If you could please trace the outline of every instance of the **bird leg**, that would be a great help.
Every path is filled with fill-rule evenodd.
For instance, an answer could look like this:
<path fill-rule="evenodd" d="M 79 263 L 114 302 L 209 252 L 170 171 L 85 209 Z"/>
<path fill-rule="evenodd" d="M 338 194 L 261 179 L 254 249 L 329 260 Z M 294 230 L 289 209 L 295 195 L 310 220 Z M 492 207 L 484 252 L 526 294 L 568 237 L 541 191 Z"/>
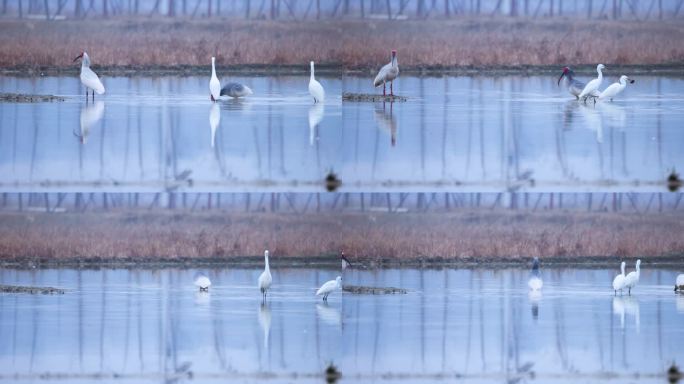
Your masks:
<path fill-rule="evenodd" d="M 92 100 L 94 103 L 95 92 L 93 89 L 92 94 Z"/>
<path fill-rule="evenodd" d="M 210 94 L 210 98 L 212 102 L 215 102 L 216 101 L 214 97 L 213 98 L 213 94 Z"/>
<path fill-rule="evenodd" d="M 393 93 L 393 82 L 394 81 L 390 82 L 390 95 L 393 96 L 394 96 Z"/>
<path fill-rule="evenodd" d="M 386 83 L 383 83 L 383 96 L 386 96 Z"/>

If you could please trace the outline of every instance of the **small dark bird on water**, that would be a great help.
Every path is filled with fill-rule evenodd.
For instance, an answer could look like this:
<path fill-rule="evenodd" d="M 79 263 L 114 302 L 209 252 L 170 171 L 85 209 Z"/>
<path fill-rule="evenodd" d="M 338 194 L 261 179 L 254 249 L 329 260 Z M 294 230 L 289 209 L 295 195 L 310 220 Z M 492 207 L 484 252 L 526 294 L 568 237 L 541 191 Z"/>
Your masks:
<path fill-rule="evenodd" d="M 669 191 L 674 192 L 678 191 L 681 187 L 683 182 L 680 178 L 678 173 L 673 169 L 667 179 L 667 186 Z"/>
<path fill-rule="evenodd" d="M 326 175 L 325 182 L 326 190 L 329 192 L 334 192 L 341 186 L 342 182 L 332 170 Z"/>

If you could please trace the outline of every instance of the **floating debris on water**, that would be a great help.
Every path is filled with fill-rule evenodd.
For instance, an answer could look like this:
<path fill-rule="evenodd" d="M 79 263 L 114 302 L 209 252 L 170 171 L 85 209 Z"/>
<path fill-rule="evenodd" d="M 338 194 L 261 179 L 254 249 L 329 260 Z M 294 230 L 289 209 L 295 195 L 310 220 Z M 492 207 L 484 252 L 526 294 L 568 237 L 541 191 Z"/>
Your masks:
<path fill-rule="evenodd" d="M 44 287 L 22 286 L 4 285 L 0 285 L 0 292 L 5 293 L 14 293 L 43 294 L 64 294 L 65 290 L 57 288 L 51 287 Z"/>
<path fill-rule="evenodd" d="M 408 98 L 403 96 L 393 95 L 366 94 L 355 93 L 345 92 L 342 96 L 342 101 L 363 102 L 404 102 L 408 100 Z"/>
<path fill-rule="evenodd" d="M 375 295 L 388 294 L 406 294 L 407 290 L 406 289 L 391 287 L 371 287 L 365 286 L 343 285 L 343 292 L 348 292 L 354 294 L 371 294 Z"/>
<path fill-rule="evenodd" d="M 341 374 L 333 363 L 331 362 L 328 366 L 325 371 L 325 376 L 327 384 L 328 383 L 335 383 L 340 379 L 342 375 Z"/>
<path fill-rule="evenodd" d="M 66 98 L 52 95 L 38 95 L 28 94 L 6 93 L 0 93 L 0 101 L 5 102 L 27 103 L 46 102 L 65 101 Z"/>
<path fill-rule="evenodd" d="M 680 178 L 678 173 L 673 169 L 667 179 L 667 186 L 669 191 L 674 192 L 678 191 L 681 187 L 683 182 Z"/>
<path fill-rule="evenodd" d="M 333 192 L 337 190 L 341 185 L 342 183 L 341 181 L 333 171 L 330 171 L 327 176 L 326 175 L 325 182 L 326 190 L 329 192 Z"/>

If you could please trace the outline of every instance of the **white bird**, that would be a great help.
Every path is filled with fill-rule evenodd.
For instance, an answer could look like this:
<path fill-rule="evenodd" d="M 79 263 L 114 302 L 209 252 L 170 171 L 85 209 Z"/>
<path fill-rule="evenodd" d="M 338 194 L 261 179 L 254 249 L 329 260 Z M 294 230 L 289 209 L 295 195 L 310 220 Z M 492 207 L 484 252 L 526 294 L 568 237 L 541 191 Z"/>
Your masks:
<path fill-rule="evenodd" d="M 377 87 L 383 84 L 383 96 L 386 96 L 386 83 L 389 82 L 390 84 L 390 95 L 394 96 L 393 95 L 393 80 L 397 78 L 399 74 L 399 69 L 396 54 L 396 50 L 392 50 L 390 63 L 383 66 L 374 80 L 374 86 Z"/>
<path fill-rule="evenodd" d="M 82 59 L 80 78 L 82 83 L 86 88 L 86 101 L 88 94 L 88 89 L 93 90 L 93 101 L 95 93 L 101 95 L 105 93 L 105 89 L 102 83 L 96 73 L 90 69 L 91 62 L 88 54 L 84 51 L 72 61 L 76 62 L 78 59 Z"/>
<path fill-rule="evenodd" d="M 263 301 L 265 301 L 267 292 L 271 285 L 272 281 L 272 277 L 270 272 L 269 263 L 269 252 L 267 249 L 264 253 L 265 261 L 265 269 L 261 274 L 258 279 L 258 286 L 263 296 Z"/>
<path fill-rule="evenodd" d="M 339 275 L 335 280 L 331 280 L 325 283 L 317 290 L 316 295 L 317 296 L 323 295 L 323 301 L 327 301 L 328 295 L 334 291 L 342 288 L 341 280 L 343 279 Z"/>
<path fill-rule="evenodd" d="M 195 276 L 194 283 L 199 289 L 201 291 L 208 291 L 209 287 L 211 286 L 211 282 L 209 278 L 205 275 L 201 273 L 197 273 Z"/>
<path fill-rule="evenodd" d="M 530 290 L 534 291 L 538 291 L 542 289 L 543 285 L 543 280 L 541 279 L 539 267 L 539 259 L 535 256 L 533 263 L 533 265 L 529 280 L 528 281 L 528 286 Z"/>
<path fill-rule="evenodd" d="M 674 291 L 676 292 L 679 291 L 684 291 L 684 274 L 679 274 L 676 279 L 675 287 Z"/>
<path fill-rule="evenodd" d="M 640 275 L 640 264 L 641 262 L 639 258 L 636 263 L 636 271 L 633 271 L 628 274 L 625 278 L 625 286 L 628 290 L 628 291 L 631 296 L 631 289 L 635 287 L 639 281 Z"/>
<path fill-rule="evenodd" d="M 310 61 L 310 79 L 308 88 L 310 94 L 313 98 L 315 103 L 319 103 L 324 101 L 325 97 L 325 93 L 323 88 L 321 84 L 315 79 L 314 70 L 314 61 Z"/>
<path fill-rule="evenodd" d="M 603 80 L 603 76 L 602 71 L 606 67 L 602 64 L 598 64 L 597 68 L 598 78 L 594 79 L 587 83 L 587 84 L 579 95 L 577 99 L 583 99 L 584 103 L 588 97 L 593 97 L 594 92 L 596 92 L 600 86 Z"/>
<path fill-rule="evenodd" d="M 621 274 L 619 274 L 614 278 L 613 283 L 613 288 L 615 292 L 615 296 L 616 294 L 619 289 L 622 295 L 622 292 L 625 287 L 625 264 L 624 260 L 621 264 Z"/>
<path fill-rule="evenodd" d="M 614 83 L 609 86 L 603 91 L 599 95 L 599 100 L 610 99 L 611 102 L 615 96 L 616 96 L 624 90 L 629 80 L 630 84 L 636 82 L 625 75 L 622 75 L 619 80 L 619 82 Z"/>
<path fill-rule="evenodd" d="M 210 109 L 209 120 L 211 132 L 211 147 L 213 148 L 215 144 L 215 138 L 217 129 L 220 123 L 221 115 L 220 108 L 215 102 Z"/>
<path fill-rule="evenodd" d="M 215 57 L 211 57 L 212 65 L 212 73 L 211 78 L 209 84 L 210 94 L 210 98 L 213 102 L 217 101 L 221 93 L 221 89 L 220 82 L 216 74 L 215 65 Z"/>

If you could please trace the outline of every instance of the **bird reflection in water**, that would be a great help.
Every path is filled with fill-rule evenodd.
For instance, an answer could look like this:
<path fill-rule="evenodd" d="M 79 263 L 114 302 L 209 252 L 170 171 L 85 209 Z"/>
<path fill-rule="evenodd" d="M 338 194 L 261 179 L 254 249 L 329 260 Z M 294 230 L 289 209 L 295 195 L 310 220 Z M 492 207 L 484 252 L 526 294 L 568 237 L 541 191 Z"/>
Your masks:
<path fill-rule="evenodd" d="M 221 115 L 220 109 L 218 103 L 212 103 L 209 114 L 209 121 L 211 132 L 211 147 L 214 148 L 215 144 L 216 131 L 220 123 Z"/>
<path fill-rule="evenodd" d="M 625 319 L 626 315 L 634 317 L 636 328 L 637 333 L 639 333 L 640 327 L 640 318 L 639 301 L 635 297 L 631 296 L 614 296 L 612 302 L 613 314 L 620 316 L 621 324 L 621 328 L 624 329 L 625 327 Z"/>
<path fill-rule="evenodd" d="M 340 313 L 338 309 L 333 307 L 329 306 L 327 302 L 316 304 L 316 311 L 319 319 L 325 323 L 329 325 L 338 327 L 342 327 L 342 318 Z"/>
<path fill-rule="evenodd" d="M 530 290 L 528 293 L 528 298 L 531 305 L 531 312 L 532 316 L 535 321 L 538 319 L 539 313 L 539 305 L 541 301 L 542 297 L 542 293 L 541 290 Z"/>
<path fill-rule="evenodd" d="M 317 103 L 310 106 L 308 114 L 309 132 L 309 143 L 311 146 L 314 144 L 314 140 L 318 138 L 318 128 L 324 116 L 325 111 L 323 103 Z"/>
<path fill-rule="evenodd" d="M 258 321 L 263 333 L 264 340 L 263 341 L 265 349 L 268 349 L 268 345 L 269 341 L 271 324 L 272 317 L 270 308 L 266 303 L 262 303 L 259 308 L 258 317 Z"/>
<path fill-rule="evenodd" d="M 382 108 L 376 105 L 375 110 L 375 119 L 377 123 L 378 127 L 381 131 L 389 133 L 391 138 L 391 145 L 396 146 L 397 122 L 393 115 L 393 103 L 391 100 L 389 103 L 389 108 L 387 108 L 386 104 L 383 100 Z"/>
<path fill-rule="evenodd" d="M 82 106 L 80 114 L 80 127 L 78 131 L 74 130 L 73 134 L 82 144 L 86 144 L 92 127 L 100 121 L 104 114 L 104 101 L 98 101 L 89 105 L 87 104 Z"/>

